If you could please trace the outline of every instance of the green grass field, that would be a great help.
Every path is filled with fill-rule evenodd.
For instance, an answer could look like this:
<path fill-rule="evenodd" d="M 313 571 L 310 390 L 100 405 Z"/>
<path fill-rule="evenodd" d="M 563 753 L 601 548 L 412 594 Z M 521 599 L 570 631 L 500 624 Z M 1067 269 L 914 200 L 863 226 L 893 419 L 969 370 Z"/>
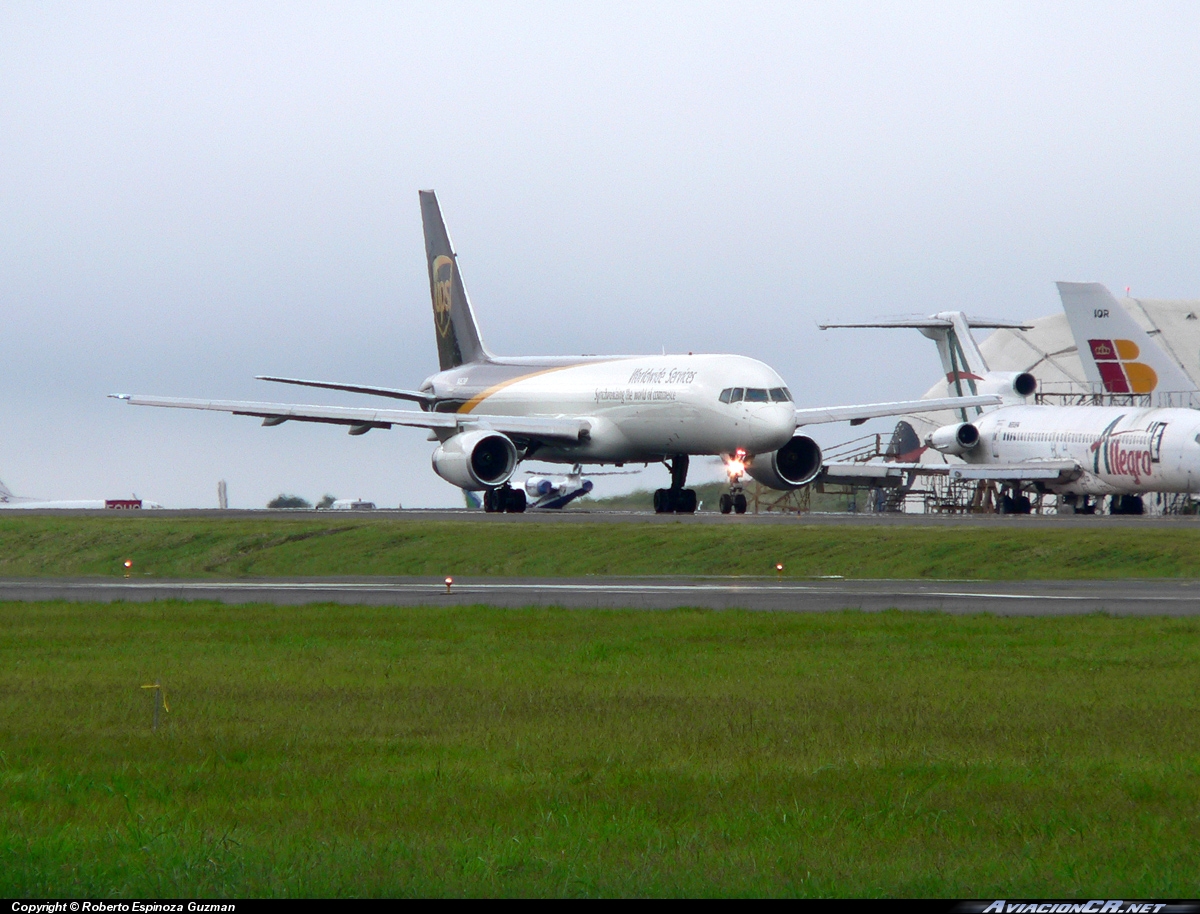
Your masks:
<path fill-rule="evenodd" d="M 173 576 L 312 575 L 750 575 L 773 574 L 776 562 L 783 562 L 786 576 L 827 575 L 866 578 L 1080 578 L 1173 577 L 1200 578 L 1200 526 L 1151 527 L 1135 525 L 1059 528 L 1032 520 L 1022 525 L 917 527 L 867 524 L 813 525 L 798 521 L 779 525 L 699 524 L 684 521 L 648 524 L 532 523 L 482 516 L 473 521 L 432 521 L 393 517 L 368 518 L 309 515 L 284 518 L 159 518 L 150 513 L 135 517 L 0 516 L 0 576 L 123 574 L 122 560 L 133 559 L 136 575 Z"/>
<path fill-rule="evenodd" d="M 94 604 L 0 604 L 0 895 L 7 897 L 233 895 L 788 895 L 1194 897 L 1200 893 L 1200 619 L 953 617 L 935 614 L 796 614 L 227 606 L 200 603 Z M 171 708 L 158 732 L 151 732 L 151 698 L 139 686 L 160 679 Z"/>

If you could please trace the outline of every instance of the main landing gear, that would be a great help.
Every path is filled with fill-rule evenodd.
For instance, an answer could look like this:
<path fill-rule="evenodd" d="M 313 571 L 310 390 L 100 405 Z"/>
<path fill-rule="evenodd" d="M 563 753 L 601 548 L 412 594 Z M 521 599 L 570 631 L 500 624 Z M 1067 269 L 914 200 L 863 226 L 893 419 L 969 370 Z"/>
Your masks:
<path fill-rule="evenodd" d="M 719 499 L 719 508 L 722 514 L 745 514 L 747 509 L 747 501 L 741 480 L 745 472 L 745 452 L 739 449 L 733 457 L 726 461 L 726 470 L 728 474 L 730 491 L 721 495 Z"/>
<path fill-rule="evenodd" d="M 1058 496 L 1057 514 L 1086 514 L 1090 515 L 1096 513 L 1096 505 L 1089 496 L 1069 493 Z"/>
<path fill-rule="evenodd" d="M 486 513 L 521 513 L 525 512 L 527 505 L 526 493 L 520 489 L 516 489 L 506 484 L 498 488 L 485 490 L 483 497 L 483 506 Z"/>
<path fill-rule="evenodd" d="M 670 488 L 656 490 L 653 497 L 655 513 L 694 513 L 698 505 L 696 491 L 684 488 L 690 460 L 686 454 L 673 456 L 670 462 L 671 480 Z"/>
<path fill-rule="evenodd" d="M 1144 502 L 1143 498 L 1139 496 L 1123 495 L 1119 496 L 1115 495 L 1110 498 L 1110 514 L 1115 515 L 1142 515 L 1144 512 Z"/>
<path fill-rule="evenodd" d="M 1003 494 L 996 507 L 999 514 L 1030 514 L 1032 507 L 1031 499 L 1026 495 L 1021 494 L 1018 490 L 1013 490 L 1011 494 Z"/>
<path fill-rule="evenodd" d="M 1058 497 L 1058 514 L 1092 514 L 1103 513 L 1103 495 L 1093 499 L 1088 495 L 1065 494 Z M 1132 495 L 1113 495 L 1109 500 L 1109 514 L 1114 515 L 1142 515 L 1145 511 L 1145 503 L 1142 496 Z"/>

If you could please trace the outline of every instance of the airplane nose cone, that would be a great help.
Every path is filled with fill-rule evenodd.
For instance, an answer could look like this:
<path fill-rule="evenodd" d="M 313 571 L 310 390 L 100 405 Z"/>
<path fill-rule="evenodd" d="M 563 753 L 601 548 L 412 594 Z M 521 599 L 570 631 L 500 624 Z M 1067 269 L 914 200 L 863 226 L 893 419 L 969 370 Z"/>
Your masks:
<path fill-rule="evenodd" d="M 756 450 L 761 453 L 778 449 L 788 442 L 795 434 L 795 412 L 791 404 L 772 404 L 758 410 L 752 419 Z"/>

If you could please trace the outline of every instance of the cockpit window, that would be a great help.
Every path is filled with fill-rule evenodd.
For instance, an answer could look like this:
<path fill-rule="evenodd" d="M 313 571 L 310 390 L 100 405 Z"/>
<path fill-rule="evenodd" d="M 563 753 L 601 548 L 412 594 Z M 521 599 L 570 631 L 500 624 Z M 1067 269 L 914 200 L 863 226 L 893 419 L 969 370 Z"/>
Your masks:
<path fill-rule="evenodd" d="M 771 389 L 769 393 L 772 402 L 792 402 L 792 398 L 789 390 L 785 387 Z"/>
<path fill-rule="evenodd" d="M 748 402 L 755 402 L 762 403 L 769 402 L 768 397 L 768 391 L 765 389 L 757 389 L 749 388 L 745 390 L 745 400 Z"/>
<path fill-rule="evenodd" d="M 720 402 L 728 404 L 732 393 L 732 388 L 727 388 L 722 390 L 719 398 Z"/>
<path fill-rule="evenodd" d="M 733 403 L 740 402 L 743 398 L 743 388 L 733 388 L 728 402 Z"/>

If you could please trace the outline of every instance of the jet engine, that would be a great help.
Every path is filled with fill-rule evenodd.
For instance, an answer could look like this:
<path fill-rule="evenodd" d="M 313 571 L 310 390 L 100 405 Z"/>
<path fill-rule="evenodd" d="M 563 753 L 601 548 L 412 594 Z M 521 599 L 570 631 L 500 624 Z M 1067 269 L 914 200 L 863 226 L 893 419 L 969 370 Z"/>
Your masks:
<path fill-rule="evenodd" d="M 994 392 L 1002 396 L 1015 395 L 1022 398 L 1030 397 L 1037 390 L 1037 380 L 1033 375 L 1027 372 L 988 372 L 979 387 L 979 393 L 984 394 Z"/>
<path fill-rule="evenodd" d="M 959 423 L 938 428 L 927 437 L 926 445 L 944 454 L 955 455 L 960 455 L 976 447 L 979 443 L 980 435 L 976 426 L 970 423 Z"/>
<path fill-rule="evenodd" d="M 475 430 L 458 434 L 441 443 L 433 452 L 432 465 L 435 472 L 443 479 L 465 490 L 476 490 L 490 489 L 505 484 L 516 469 L 518 458 L 516 446 L 507 436 L 497 432 L 485 430 Z"/>
<path fill-rule="evenodd" d="M 756 455 L 746 469 L 748 474 L 762 484 L 778 490 L 788 490 L 798 488 L 812 481 L 821 472 L 823 456 L 819 445 L 808 436 L 798 435 L 777 451 Z"/>
<path fill-rule="evenodd" d="M 542 497 L 551 493 L 556 489 L 554 481 L 545 477 L 532 477 L 526 480 L 525 487 L 528 496 L 534 498 Z"/>

